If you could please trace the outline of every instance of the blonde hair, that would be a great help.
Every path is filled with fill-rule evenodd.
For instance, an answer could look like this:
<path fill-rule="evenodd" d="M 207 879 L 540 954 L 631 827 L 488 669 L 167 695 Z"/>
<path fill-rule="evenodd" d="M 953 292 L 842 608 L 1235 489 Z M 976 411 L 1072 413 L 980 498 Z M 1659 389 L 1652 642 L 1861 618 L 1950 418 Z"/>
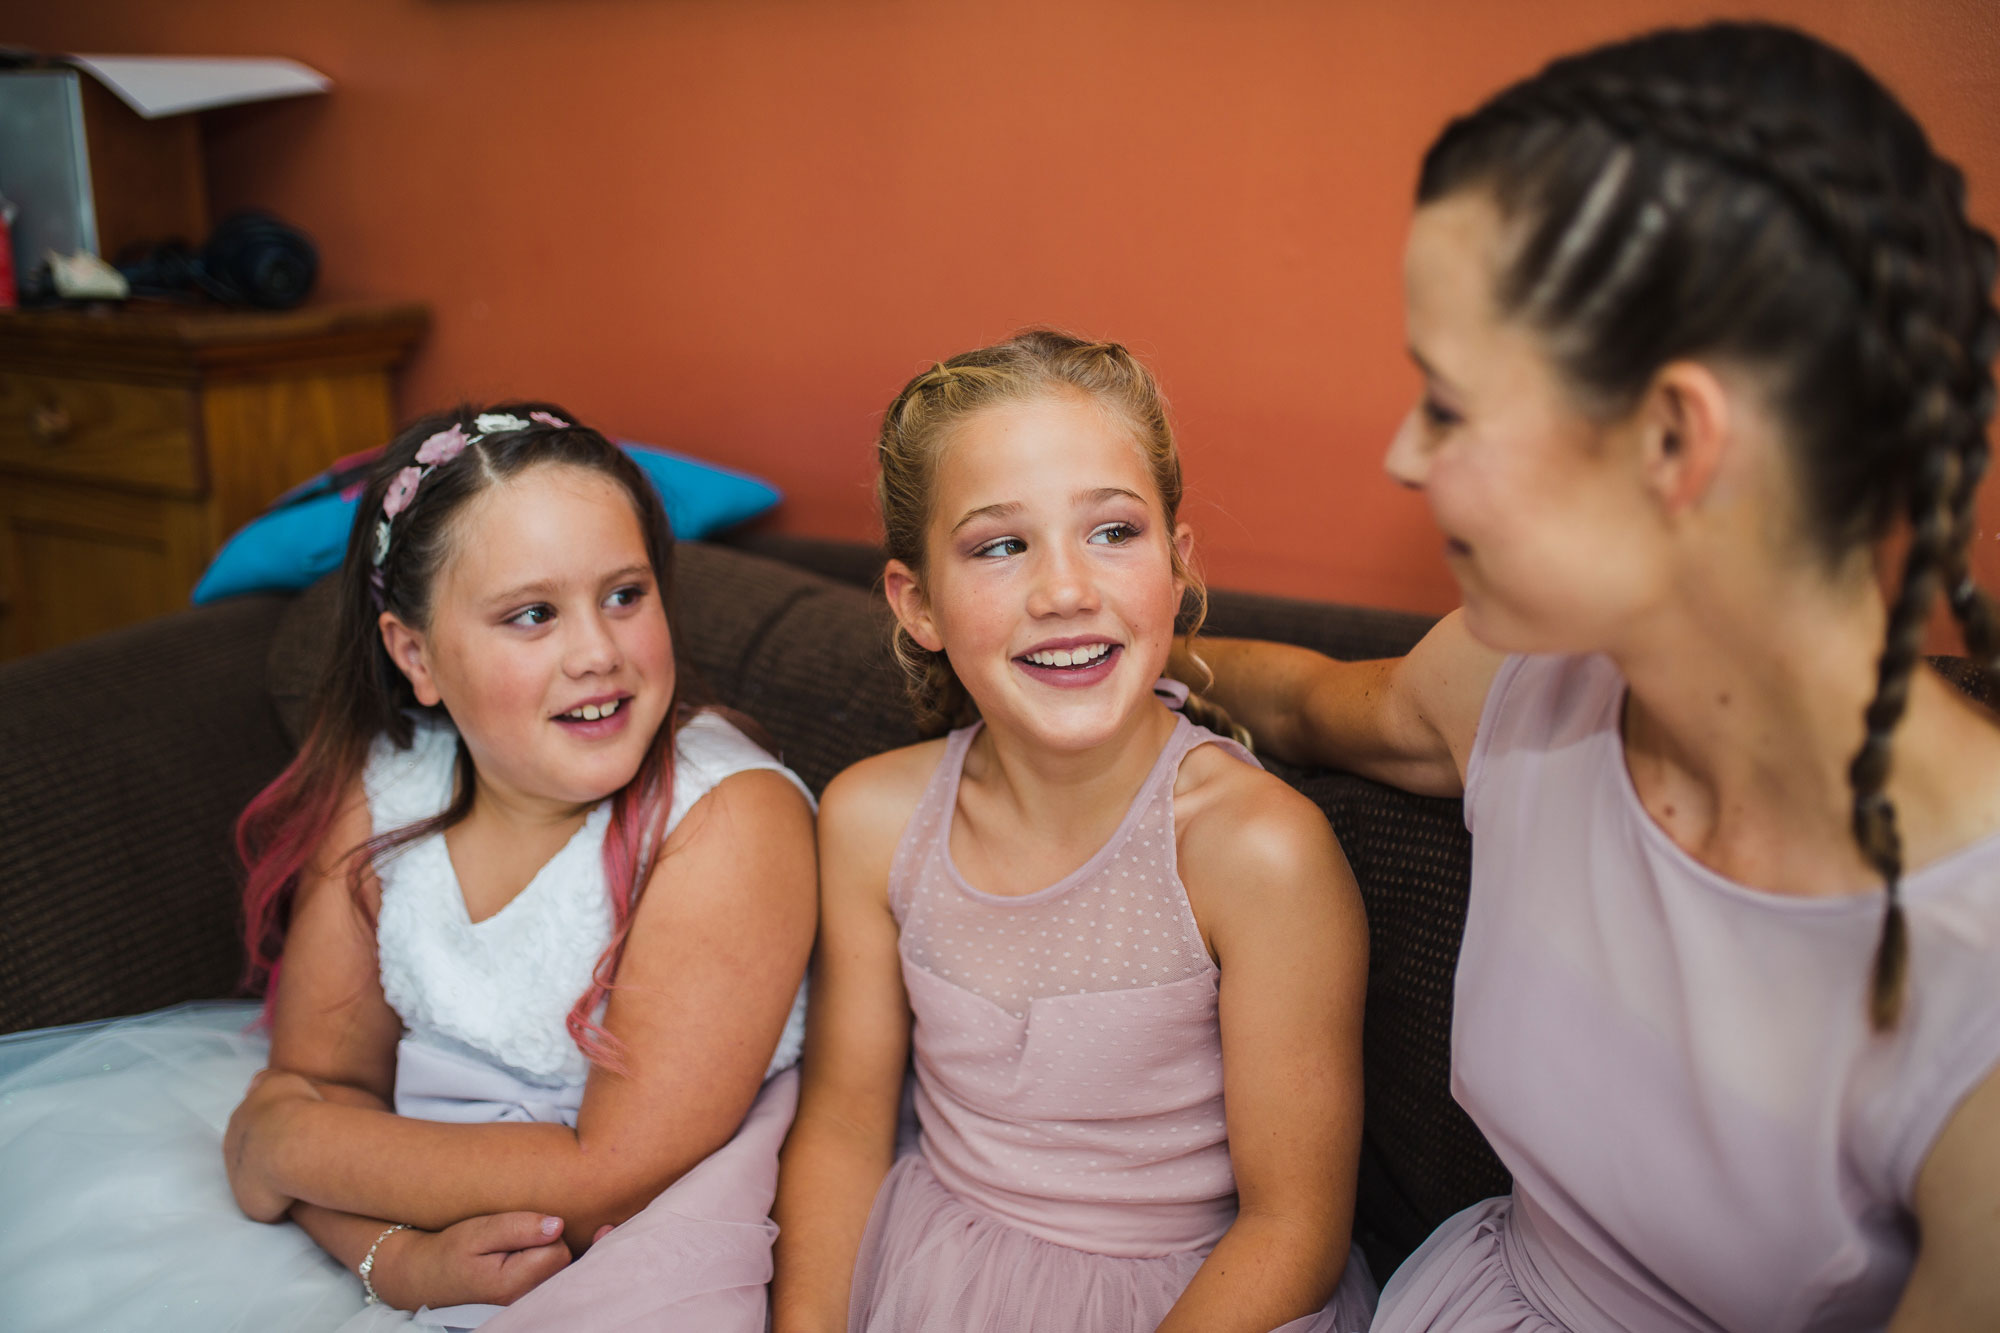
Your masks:
<path fill-rule="evenodd" d="M 885 412 L 877 444 L 877 498 L 883 520 L 885 553 L 923 578 L 938 462 L 951 435 L 968 419 L 989 408 L 1059 395 L 1083 396 L 1122 419 L 1143 454 L 1171 535 L 1183 495 L 1182 468 L 1166 402 L 1151 372 L 1121 344 L 1033 328 L 1000 343 L 959 354 L 910 379 Z M 930 734 L 973 721 L 977 710 L 943 652 L 929 652 L 898 624 L 893 644 L 919 724 Z M 1192 646 L 1207 611 L 1207 589 L 1198 572 L 1185 562 L 1172 538 L 1167 542 L 1174 575 L 1187 586 L 1189 656 L 1208 674 Z M 1247 744 L 1248 736 L 1217 707 L 1192 695 L 1186 710 L 1192 719 Z"/>

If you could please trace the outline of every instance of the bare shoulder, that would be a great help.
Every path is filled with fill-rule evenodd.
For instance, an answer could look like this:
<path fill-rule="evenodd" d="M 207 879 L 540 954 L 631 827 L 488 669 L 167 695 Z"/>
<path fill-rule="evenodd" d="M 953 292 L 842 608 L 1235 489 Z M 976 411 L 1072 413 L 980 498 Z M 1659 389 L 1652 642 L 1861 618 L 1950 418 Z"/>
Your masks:
<path fill-rule="evenodd" d="M 1448 749 L 1462 784 L 1488 694 L 1507 655 L 1478 641 L 1468 628 L 1462 608 L 1443 616 L 1400 664 L 1395 673 L 1396 684 L 1407 696 L 1414 723 L 1441 739 Z"/>
<path fill-rule="evenodd" d="M 823 863 L 829 871 L 846 871 L 850 866 L 871 880 L 886 872 L 900 837 L 944 755 L 946 741 L 941 738 L 880 753 L 853 764 L 832 779 L 821 796 L 819 835 Z"/>
<path fill-rule="evenodd" d="M 690 835 L 705 835 L 707 826 L 723 816 L 736 825 L 731 834 L 742 833 L 741 820 L 757 826 L 799 826 L 810 827 L 812 808 L 805 794 L 787 775 L 768 768 L 748 768 L 722 778 L 693 804 L 677 829 L 676 838 L 686 829 Z"/>
<path fill-rule="evenodd" d="M 1331 908 L 1344 917 L 1349 899 L 1358 912 L 1358 895 L 1353 876 L 1329 823 L 1317 806 L 1282 780 L 1231 755 L 1218 746 L 1204 745 L 1191 752 L 1182 765 L 1174 796 L 1176 838 L 1180 873 L 1199 921 L 1211 937 L 1240 915 L 1317 916 Z"/>

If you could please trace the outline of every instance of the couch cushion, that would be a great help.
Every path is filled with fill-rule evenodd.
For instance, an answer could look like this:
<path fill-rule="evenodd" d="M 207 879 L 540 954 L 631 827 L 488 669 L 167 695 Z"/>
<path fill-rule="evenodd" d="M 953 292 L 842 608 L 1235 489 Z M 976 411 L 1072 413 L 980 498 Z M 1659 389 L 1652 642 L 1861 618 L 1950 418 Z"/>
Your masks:
<path fill-rule="evenodd" d="M 1364 1024 L 1365 1104 L 1363 1159 L 1357 1199 L 1357 1235 L 1378 1277 L 1383 1278 L 1442 1221 L 1460 1209 L 1509 1189 L 1509 1176 L 1449 1090 L 1450 1034 L 1456 961 L 1466 912 L 1471 846 L 1459 800 L 1416 796 L 1348 774 L 1317 771 L 1303 775 L 1273 764 L 1325 812 L 1358 880 L 1370 926 L 1370 968 Z"/>
<path fill-rule="evenodd" d="M 1257 593 L 1223 590 L 1212 592 L 1202 635 L 1273 640 L 1310 648 L 1340 660 L 1365 660 L 1404 655 L 1438 619 L 1429 615 L 1306 601 Z"/>
<path fill-rule="evenodd" d="M 0 1032 L 99 1018 L 232 993 L 242 974 L 238 873 L 229 833 L 240 810 L 286 763 L 292 750 L 263 688 L 267 644 L 285 604 L 277 598 L 255 596 L 158 619 L 0 666 L 0 1001 Z"/>
<path fill-rule="evenodd" d="M 769 729 L 785 761 L 818 793 L 837 772 L 865 757 L 921 739 L 903 690 L 903 678 L 890 650 L 891 619 L 884 599 L 861 588 L 822 581 L 819 587 L 789 603 L 744 658 L 735 703 Z"/>

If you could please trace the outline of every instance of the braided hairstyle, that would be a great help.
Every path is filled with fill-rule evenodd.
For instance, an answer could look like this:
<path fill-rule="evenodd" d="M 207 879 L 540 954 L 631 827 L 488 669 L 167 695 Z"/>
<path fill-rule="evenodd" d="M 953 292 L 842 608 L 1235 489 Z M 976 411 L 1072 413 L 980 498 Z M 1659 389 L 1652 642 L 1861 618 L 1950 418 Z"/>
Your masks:
<path fill-rule="evenodd" d="M 911 379 L 886 409 L 877 442 L 877 497 L 884 525 L 886 554 L 923 577 L 938 462 L 953 432 L 971 416 L 990 408 L 1064 394 L 1084 396 L 1123 420 L 1144 455 L 1171 532 L 1184 494 L 1181 463 L 1164 396 L 1151 373 L 1122 345 L 1044 329 L 1028 329 L 999 344 L 963 353 L 935 365 Z M 898 625 L 893 644 L 920 727 L 932 733 L 973 721 L 977 710 L 944 653 L 928 651 Z M 1206 585 L 1169 541 L 1174 576 L 1189 588 L 1183 617 L 1191 647 L 1206 613 Z M 1191 719 L 1248 745 L 1249 735 L 1219 707 L 1193 694 L 1183 709 Z"/>
<path fill-rule="evenodd" d="M 1850 766 L 1853 836 L 1888 889 L 1868 1008 L 1878 1031 L 1894 1026 L 1900 1010 L 1908 952 L 1899 890 L 1903 864 L 1895 810 L 1886 792 L 1892 735 L 1904 712 L 1930 609 L 1941 581 L 1973 655 L 1990 672 L 2000 641 L 1993 603 L 1971 582 L 1967 554 L 1994 395 L 1991 365 L 2000 331 L 1992 301 L 1995 243 L 1965 217 L 1962 174 L 1933 152 L 1919 124 L 1855 60 L 1796 30 L 1764 24 L 1721 23 L 1651 34 L 1560 60 L 1448 126 L 1424 159 L 1417 197 L 1424 204 L 1470 189 L 1488 192 L 1512 232 L 1496 293 L 1499 309 L 1540 332 L 1561 375 L 1588 410 L 1609 415 L 1634 405 L 1660 367 L 1679 357 L 1723 357 L 1767 375 L 1801 490 L 1807 536 L 1829 569 L 1907 525 L 1908 549 L 1866 718 L 1866 738 Z"/>

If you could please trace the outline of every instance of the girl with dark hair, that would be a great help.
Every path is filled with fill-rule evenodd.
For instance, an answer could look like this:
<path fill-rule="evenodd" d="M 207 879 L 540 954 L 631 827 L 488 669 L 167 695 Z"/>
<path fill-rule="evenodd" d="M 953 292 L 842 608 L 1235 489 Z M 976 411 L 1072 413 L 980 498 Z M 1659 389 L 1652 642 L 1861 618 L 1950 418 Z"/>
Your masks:
<path fill-rule="evenodd" d="M 331 1258 L 218 1209 L 220 1190 L 123 1212 L 118 1224 L 131 1291 L 89 1307 L 91 1326 L 317 1328 L 418 1322 L 433 1326 L 763 1329 L 777 1151 L 794 1105 L 804 969 L 815 921 L 811 797 L 793 774 L 701 698 L 669 628 L 672 539 L 658 494 L 622 450 L 549 403 L 516 403 L 422 419 L 391 443 L 363 493 L 341 571 L 337 632 L 302 752 L 241 817 L 251 982 L 265 988 L 270 1048 L 245 1041 L 218 1055 L 156 1023 L 144 1034 L 158 1054 L 126 1071 L 125 1101 L 220 1084 L 243 1094 L 220 1143 L 234 1201 L 255 1222 L 295 1221 Z M 111 1159 L 137 1198 L 149 1199 L 165 1158 L 198 1154 L 215 1183 L 217 1117 L 178 1136 L 142 1125 L 138 1146 Z"/>
<path fill-rule="evenodd" d="M 1899 1331 L 2000 1326 L 2000 729 L 1918 656 L 1939 585 L 1988 669 L 2000 638 L 1966 560 L 1992 402 L 1994 244 L 1965 218 L 1962 181 L 1893 98 L 1849 57 L 1786 28 L 1729 24 L 1656 34 L 1559 61 L 1448 127 L 1425 159 L 1406 261 L 1408 334 L 1425 390 L 1389 450 L 1389 472 L 1427 495 L 1465 601 L 1402 660 L 1345 664 L 1273 645 L 1208 644 L 1218 698 L 1274 752 L 1465 801 L 1474 869 L 1453 1014 L 1453 1089 L 1514 1176 L 1514 1191 L 1449 1219 L 1387 1284 L 1376 1330 Z"/>

